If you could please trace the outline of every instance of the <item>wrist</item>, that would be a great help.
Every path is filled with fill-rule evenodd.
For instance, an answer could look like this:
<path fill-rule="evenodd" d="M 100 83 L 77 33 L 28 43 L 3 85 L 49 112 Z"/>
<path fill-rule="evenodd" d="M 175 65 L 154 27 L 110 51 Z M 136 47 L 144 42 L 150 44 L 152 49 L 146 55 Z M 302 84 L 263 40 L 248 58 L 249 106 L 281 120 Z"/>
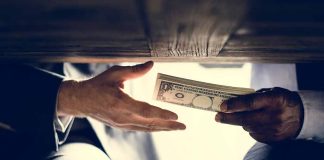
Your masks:
<path fill-rule="evenodd" d="M 66 81 L 63 81 L 60 86 L 58 95 L 57 108 L 57 114 L 60 116 L 70 116 L 83 117 L 83 115 L 78 108 L 80 107 L 80 93 L 79 88 L 80 83 L 76 81 L 70 80 Z"/>

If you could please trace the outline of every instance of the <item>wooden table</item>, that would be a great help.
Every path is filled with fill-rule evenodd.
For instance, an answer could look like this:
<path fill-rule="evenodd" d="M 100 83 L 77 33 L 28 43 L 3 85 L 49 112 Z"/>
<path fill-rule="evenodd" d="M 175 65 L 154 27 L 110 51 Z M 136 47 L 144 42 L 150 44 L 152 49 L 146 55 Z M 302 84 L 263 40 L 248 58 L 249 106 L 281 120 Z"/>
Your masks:
<path fill-rule="evenodd" d="M 41 0 L 0 0 L 0 62 L 114 62 L 155 60 L 156 61 L 190 61 L 218 63 L 256 62 L 271 63 L 320 62 L 324 62 L 324 1 L 318 0 L 204 0 L 77 0 L 62 1 L 50 0 L 45 1 Z"/>

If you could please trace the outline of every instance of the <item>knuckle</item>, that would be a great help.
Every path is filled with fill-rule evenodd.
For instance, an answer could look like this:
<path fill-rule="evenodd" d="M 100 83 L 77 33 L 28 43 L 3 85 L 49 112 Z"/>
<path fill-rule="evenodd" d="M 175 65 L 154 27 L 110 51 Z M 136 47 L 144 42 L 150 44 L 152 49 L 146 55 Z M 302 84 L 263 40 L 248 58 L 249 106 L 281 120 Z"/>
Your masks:
<path fill-rule="evenodd" d="M 272 101 L 279 107 L 284 107 L 290 100 L 291 91 L 288 90 L 283 88 L 276 87 L 274 90 L 274 92 L 272 94 L 273 99 Z"/>
<path fill-rule="evenodd" d="M 269 103 L 273 104 L 273 107 L 275 103 L 276 105 L 278 101 L 281 97 L 281 93 L 279 92 L 274 88 L 272 88 L 271 91 L 268 92 L 264 94 L 264 98 L 265 96 L 269 102 Z"/>
<path fill-rule="evenodd" d="M 278 117 L 274 117 L 273 120 L 273 124 L 278 125 L 282 124 L 283 123 L 282 119 Z"/>
<path fill-rule="evenodd" d="M 283 96 L 288 94 L 290 91 L 287 89 L 279 87 L 275 87 L 272 89 L 272 93 L 275 95 Z"/>
<path fill-rule="evenodd" d="M 254 99 L 254 95 L 249 95 L 245 96 L 240 97 L 240 99 L 239 99 L 244 106 L 245 104 L 247 108 L 252 110 L 253 109 L 255 104 Z"/>
<path fill-rule="evenodd" d="M 283 113 L 279 114 L 277 117 L 277 121 L 279 127 L 281 125 L 285 122 L 286 118 L 285 114 L 281 114 Z"/>
<path fill-rule="evenodd" d="M 272 91 L 277 92 L 282 92 L 286 89 L 279 87 L 274 87 L 273 86 Z"/>
<path fill-rule="evenodd" d="M 297 107 L 302 105 L 299 95 L 297 92 L 290 92 L 286 95 L 285 102 L 285 106 L 292 108 L 293 107 Z"/>

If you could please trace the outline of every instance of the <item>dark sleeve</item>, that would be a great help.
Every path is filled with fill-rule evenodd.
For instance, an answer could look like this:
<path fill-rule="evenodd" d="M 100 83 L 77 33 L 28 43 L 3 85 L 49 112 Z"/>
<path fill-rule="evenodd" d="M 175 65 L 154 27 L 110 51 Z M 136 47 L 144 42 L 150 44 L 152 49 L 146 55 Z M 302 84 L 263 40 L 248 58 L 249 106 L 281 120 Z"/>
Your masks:
<path fill-rule="evenodd" d="M 50 152 L 55 150 L 57 146 L 53 122 L 53 118 L 56 111 L 56 99 L 59 86 L 62 82 L 61 78 L 39 70 L 27 65 L 16 65 L 0 64 L 0 106 L 0 123 L 9 125 L 12 130 L 4 129 L 0 127 L 0 153 L 0 159 L 4 158 L 4 154 L 10 159 L 22 159 L 41 159 L 39 158 L 46 155 Z"/>

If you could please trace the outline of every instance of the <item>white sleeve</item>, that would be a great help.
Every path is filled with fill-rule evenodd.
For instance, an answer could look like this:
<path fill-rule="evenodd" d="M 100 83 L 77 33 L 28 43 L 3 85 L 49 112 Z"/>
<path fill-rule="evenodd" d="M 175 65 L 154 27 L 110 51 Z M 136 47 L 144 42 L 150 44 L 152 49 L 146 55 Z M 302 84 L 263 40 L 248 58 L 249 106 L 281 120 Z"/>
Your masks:
<path fill-rule="evenodd" d="M 297 138 L 298 139 L 304 139 L 311 140 L 324 143 L 324 92 L 322 91 L 298 91 L 299 94 L 303 103 L 304 109 L 304 119 L 303 123 L 302 128 Z"/>
<path fill-rule="evenodd" d="M 60 89 L 59 89 L 57 94 L 56 105 L 56 110 L 53 123 L 55 131 L 55 136 L 57 144 L 63 144 L 66 140 L 68 136 L 72 126 L 74 119 L 74 117 L 72 116 L 58 116 L 57 111 L 58 94 L 60 91 Z"/>

